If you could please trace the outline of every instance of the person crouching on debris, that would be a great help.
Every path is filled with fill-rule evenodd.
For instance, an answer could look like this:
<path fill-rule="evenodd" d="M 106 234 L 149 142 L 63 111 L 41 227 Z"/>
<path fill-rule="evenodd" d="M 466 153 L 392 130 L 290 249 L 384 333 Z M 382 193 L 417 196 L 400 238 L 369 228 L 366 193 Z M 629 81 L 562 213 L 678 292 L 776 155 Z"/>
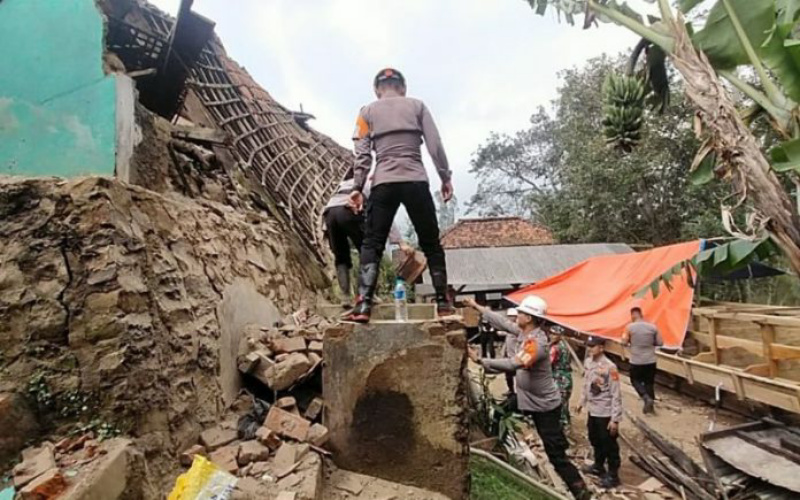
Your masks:
<path fill-rule="evenodd" d="M 588 429 L 589 439 L 594 450 L 594 464 L 583 469 L 584 472 L 601 477 L 601 487 L 612 488 L 620 484 L 618 472 L 621 463 L 618 442 L 619 424 L 622 418 L 622 400 L 618 369 L 614 363 L 605 356 L 605 340 L 596 336 L 590 336 L 586 343 L 588 354 L 585 364 L 584 378 L 580 402 L 576 413 L 581 412 L 585 406 L 588 410 Z"/>
<path fill-rule="evenodd" d="M 442 183 L 441 194 L 446 203 L 452 198 L 453 189 L 448 161 L 431 113 L 422 101 L 406 97 L 406 83 L 402 73 L 393 69 L 384 69 L 374 78 L 374 88 L 377 100 L 362 108 L 357 119 L 355 134 L 355 163 L 354 190 L 350 197 L 351 206 L 360 211 L 364 204 L 363 187 L 373 163 L 372 150 L 376 155 L 374 177 L 371 196 L 367 207 L 364 243 L 362 247 L 356 307 L 348 320 L 364 323 L 370 320 L 372 302 L 378 279 L 380 261 L 391 224 L 400 205 L 404 206 L 417 234 L 419 243 L 426 257 L 436 296 L 439 315 L 451 315 L 455 312 L 448 294 L 445 254 L 439 239 L 439 230 L 436 211 L 421 154 L 421 145 L 424 140 Z"/>
<path fill-rule="evenodd" d="M 654 412 L 655 392 L 655 379 L 657 368 L 656 348 L 663 345 L 663 340 L 660 332 L 655 324 L 645 321 L 640 303 L 634 303 L 631 309 L 631 323 L 627 325 L 622 337 L 622 344 L 630 347 L 630 377 L 632 385 L 644 403 L 643 410 L 645 414 Z"/>
<path fill-rule="evenodd" d="M 566 341 L 562 336 L 563 328 L 555 324 L 550 330 L 550 360 L 554 379 L 561 396 L 561 417 L 560 422 L 566 433 L 569 428 L 570 424 L 570 417 L 569 404 L 573 386 L 571 359 L 569 348 Z"/>
<path fill-rule="evenodd" d="M 469 355 L 471 360 L 489 370 L 516 374 L 517 405 L 522 414 L 532 419 L 544 446 L 545 452 L 556 471 L 566 484 L 576 499 L 590 499 L 591 495 L 580 473 L 567 456 L 568 443 L 560 423 L 561 413 L 561 396 L 555 384 L 549 359 L 549 344 L 547 336 L 542 329 L 547 307 L 546 301 L 536 296 L 527 296 L 517 309 L 516 323 L 512 323 L 504 316 L 479 305 L 472 299 L 467 299 L 465 303 L 482 313 L 483 318 L 500 330 L 506 331 L 516 335 L 516 353 L 512 358 L 492 359 L 480 358 L 477 350 L 469 347 Z"/>
<path fill-rule="evenodd" d="M 327 239 L 334 255 L 338 283 L 343 295 L 342 306 L 348 309 L 352 306 L 350 271 L 352 267 L 352 249 L 360 251 L 363 243 L 365 218 L 363 212 L 357 211 L 349 205 L 349 200 L 354 188 L 354 178 L 353 169 L 349 169 L 335 191 L 322 212 L 325 223 Z M 389 235 L 390 243 L 399 245 L 404 252 L 413 252 L 412 248 L 404 242 L 397 227 L 393 223 Z M 365 196 L 369 198 L 369 183 L 364 188 Z"/>

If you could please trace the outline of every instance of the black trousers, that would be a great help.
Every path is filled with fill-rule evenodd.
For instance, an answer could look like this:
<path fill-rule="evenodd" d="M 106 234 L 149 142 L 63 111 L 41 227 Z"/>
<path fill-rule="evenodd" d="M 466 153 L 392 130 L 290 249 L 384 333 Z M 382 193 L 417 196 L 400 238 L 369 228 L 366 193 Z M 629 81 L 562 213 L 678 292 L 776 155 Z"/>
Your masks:
<path fill-rule="evenodd" d="M 365 237 L 361 252 L 361 265 L 379 263 L 396 213 L 401 204 L 405 207 L 417 235 L 419 243 L 426 257 L 432 276 L 435 271 L 446 272 L 445 255 L 439 239 L 439 229 L 435 205 L 427 182 L 400 182 L 380 184 L 372 189 L 367 205 Z"/>
<path fill-rule="evenodd" d="M 345 206 L 329 208 L 325 213 L 325 221 L 327 229 L 327 234 L 330 246 L 335 258 L 335 265 L 345 265 L 349 268 L 352 267 L 351 248 L 360 251 L 364 237 L 364 216 L 361 214 L 355 214 L 352 210 Z"/>
<path fill-rule="evenodd" d="M 633 386 L 641 398 L 644 399 L 646 395 L 655 401 L 655 387 L 656 363 L 641 365 L 630 364 L 630 379 Z"/>
<path fill-rule="evenodd" d="M 620 464 L 620 457 L 619 446 L 617 441 L 618 435 L 612 436 L 608 430 L 608 426 L 611 420 L 611 417 L 597 417 L 589 415 L 588 420 L 588 434 L 590 442 L 594 450 L 595 464 L 601 467 L 608 465 L 609 472 L 615 473 L 619 470 Z"/>
<path fill-rule="evenodd" d="M 542 440 L 547 457 L 556 471 L 573 493 L 578 489 L 585 487 L 584 481 L 578 470 L 570 461 L 566 453 L 569 445 L 561 425 L 561 406 L 546 412 L 537 412 L 523 411 L 523 414 L 529 417 L 534 421 L 538 434 Z"/>
<path fill-rule="evenodd" d="M 482 350 L 482 356 L 485 358 L 490 358 L 492 359 L 496 357 L 495 348 L 495 343 L 497 336 L 494 331 L 487 331 L 482 329 L 480 335 L 480 342 Z"/>

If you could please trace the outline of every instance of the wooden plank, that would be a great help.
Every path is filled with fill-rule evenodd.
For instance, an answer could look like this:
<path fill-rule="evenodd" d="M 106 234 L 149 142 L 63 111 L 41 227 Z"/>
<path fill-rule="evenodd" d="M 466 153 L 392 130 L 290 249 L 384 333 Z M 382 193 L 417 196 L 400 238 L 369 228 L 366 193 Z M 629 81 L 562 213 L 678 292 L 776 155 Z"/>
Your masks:
<path fill-rule="evenodd" d="M 770 374 L 769 366 L 766 362 L 762 364 L 751 365 L 745 368 L 744 371 L 746 373 L 758 376 L 766 377 L 770 377 L 769 372 Z"/>
<path fill-rule="evenodd" d="M 764 358 L 768 366 L 768 376 L 771 378 L 775 378 L 778 374 L 778 367 L 777 362 L 774 357 L 773 346 L 775 335 L 774 326 L 767 324 L 761 324 L 760 326 L 762 338 Z"/>
<path fill-rule="evenodd" d="M 711 350 L 713 357 L 713 364 L 719 365 L 720 360 L 718 342 L 718 321 L 715 317 L 711 317 L 709 325 L 709 346 Z"/>
<path fill-rule="evenodd" d="M 695 361 L 706 363 L 715 364 L 719 364 L 718 359 L 719 353 L 709 352 L 704 352 L 690 358 Z"/>
<path fill-rule="evenodd" d="M 671 442 L 641 419 L 633 417 L 631 419 L 634 424 L 662 453 L 668 457 L 689 475 L 700 480 L 708 482 L 712 482 L 712 478 L 707 474 L 705 470 L 690 457 L 681 449 Z"/>
<path fill-rule="evenodd" d="M 740 347 L 754 354 L 765 357 L 764 342 L 745 339 L 727 336 L 718 335 L 716 337 L 718 348 L 725 348 Z M 772 359 L 777 361 L 782 360 L 787 360 L 800 359 L 800 346 L 796 346 L 777 343 L 771 343 L 770 348 Z M 705 345 L 709 345 L 711 340 L 708 334 L 696 332 L 691 332 L 692 338 Z"/>

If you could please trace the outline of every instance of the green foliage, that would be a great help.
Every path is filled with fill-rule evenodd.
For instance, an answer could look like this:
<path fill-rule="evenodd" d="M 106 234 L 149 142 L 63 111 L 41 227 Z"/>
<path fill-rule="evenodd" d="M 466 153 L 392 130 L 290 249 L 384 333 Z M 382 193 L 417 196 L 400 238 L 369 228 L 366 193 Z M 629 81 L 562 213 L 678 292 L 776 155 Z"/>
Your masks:
<path fill-rule="evenodd" d="M 645 93 L 645 86 L 639 78 L 634 76 L 620 75 L 614 72 L 609 72 L 603 85 L 604 101 L 604 111 L 605 117 L 603 121 L 605 135 L 609 144 L 624 152 L 630 152 L 640 141 L 643 122 Z"/>
<path fill-rule="evenodd" d="M 666 244 L 690 238 L 716 236 L 724 232 L 719 221 L 718 200 L 722 196 L 720 187 L 696 187 L 689 182 L 689 167 L 698 145 L 690 126 L 693 113 L 679 88 L 674 103 L 661 115 L 646 108 L 643 113 L 640 145 L 627 155 L 608 148 L 602 135 L 597 132 L 603 128 L 603 85 L 609 73 L 623 71 L 627 60 L 602 57 L 588 61 L 582 68 L 571 69 L 560 74 L 562 82 L 550 113 L 540 107 L 531 118 L 530 127 L 511 136 L 493 134 L 474 154 L 471 171 L 478 179 L 478 191 L 468 205 L 469 211 L 485 215 L 515 214 L 530 218 L 549 227 L 560 241 L 566 243 L 595 242 L 614 242 Z"/>
<path fill-rule="evenodd" d="M 46 376 L 43 372 L 36 372 L 29 381 L 27 390 L 28 394 L 40 412 L 51 411 L 55 404 L 55 400 L 51 392 Z"/>
<path fill-rule="evenodd" d="M 682 276 L 693 287 L 699 277 L 700 281 L 704 277 L 720 277 L 745 267 L 755 261 L 765 261 L 778 253 L 777 247 L 768 239 L 764 239 L 755 241 L 736 239 L 702 251 L 691 259 L 678 263 L 636 293 L 636 297 L 644 297 L 650 292 L 654 298 L 658 296 L 662 288 L 671 290 L 675 276 Z"/>
<path fill-rule="evenodd" d="M 552 498 L 545 493 L 534 488 L 529 484 L 523 481 L 504 469 L 481 457 L 471 457 L 470 462 L 471 488 L 470 493 L 470 500 L 546 500 Z"/>

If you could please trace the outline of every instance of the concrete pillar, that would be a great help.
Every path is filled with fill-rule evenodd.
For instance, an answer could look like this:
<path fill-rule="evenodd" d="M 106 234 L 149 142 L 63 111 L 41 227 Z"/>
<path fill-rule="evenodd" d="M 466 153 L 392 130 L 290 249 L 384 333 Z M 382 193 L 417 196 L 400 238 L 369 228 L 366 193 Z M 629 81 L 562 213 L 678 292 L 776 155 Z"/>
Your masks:
<path fill-rule="evenodd" d="M 367 325 L 342 325 L 328 330 L 325 335 L 323 385 L 325 403 L 325 422 L 330 431 L 330 446 L 334 454 L 334 461 L 342 468 L 396 482 L 440 492 L 455 500 L 465 499 L 468 495 L 468 432 L 466 390 L 466 336 L 460 324 L 428 322 L 395 323 L 378 321 Z"/>

